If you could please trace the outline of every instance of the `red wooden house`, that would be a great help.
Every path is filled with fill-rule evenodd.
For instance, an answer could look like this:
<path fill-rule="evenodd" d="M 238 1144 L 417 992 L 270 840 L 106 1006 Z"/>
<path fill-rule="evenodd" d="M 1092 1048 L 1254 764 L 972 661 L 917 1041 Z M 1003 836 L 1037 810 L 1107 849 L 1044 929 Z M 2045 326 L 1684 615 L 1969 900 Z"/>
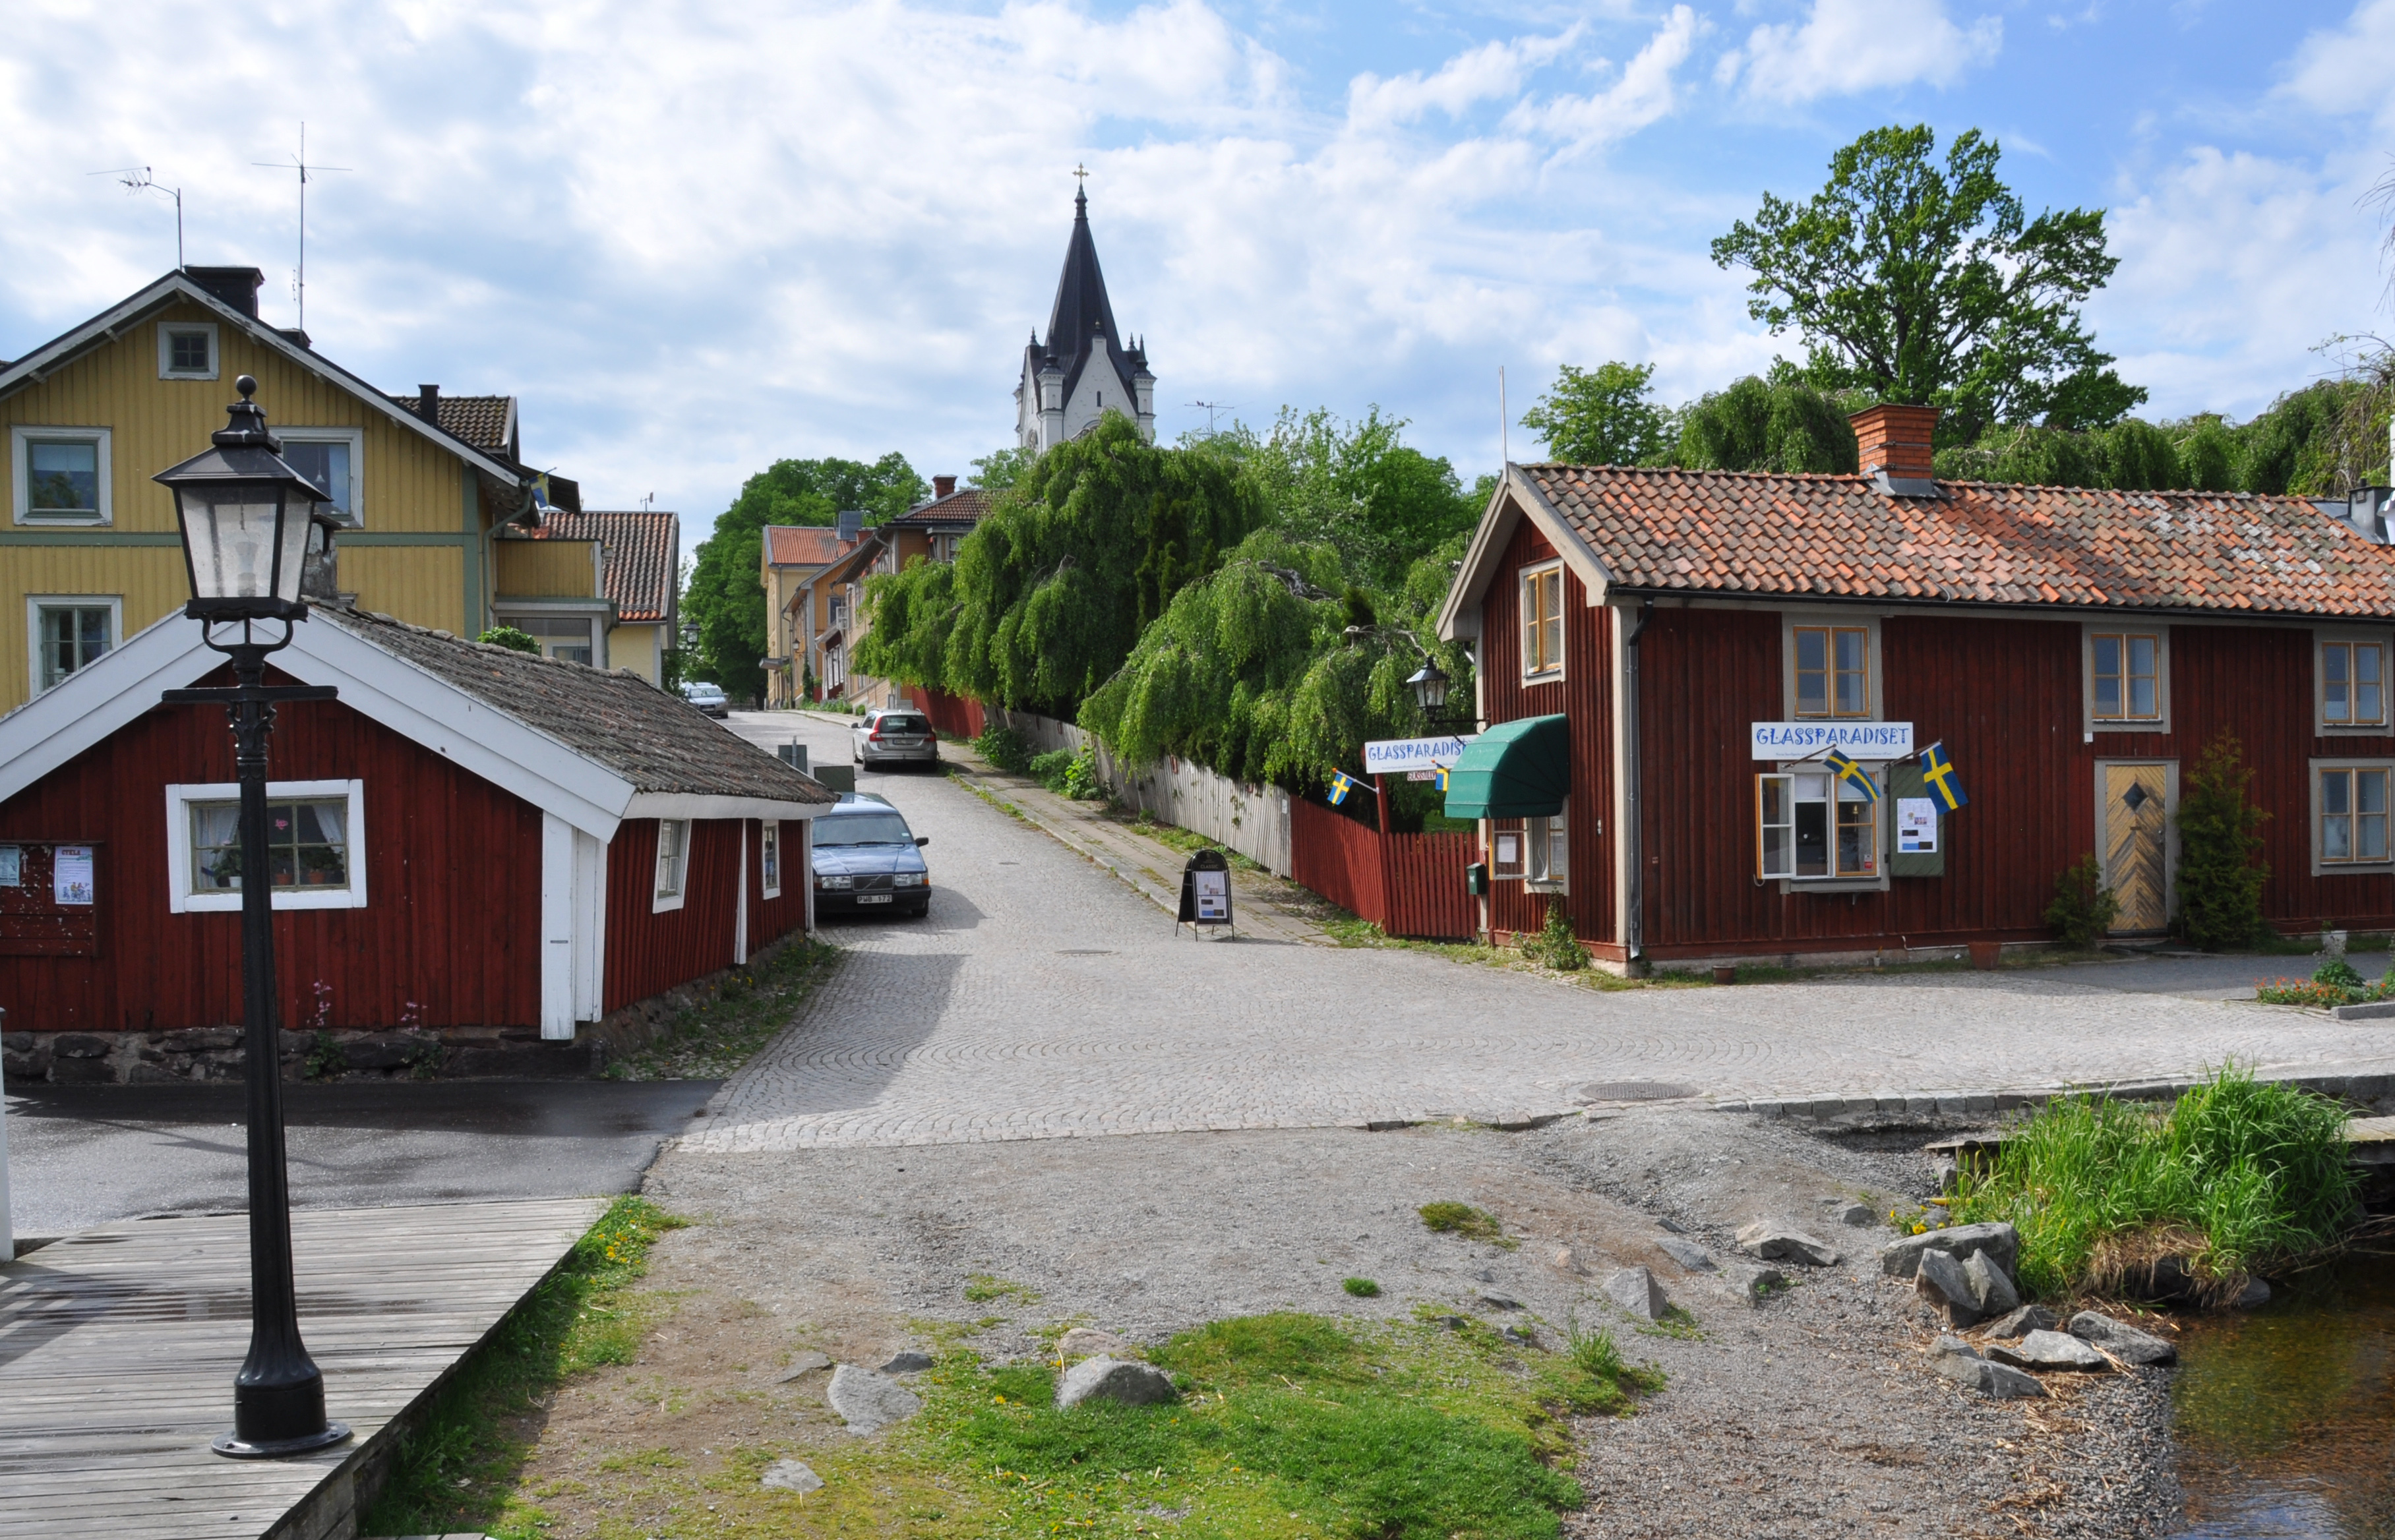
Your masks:
<path fill-rule="evenodd" d="M 353 611 L 320 606 L 272 662 L 286 680 L 337 687 L 338 700 L 280 708 L 270 759 L 279 995 L 289 1056 L 328 1033 L 352 1066 L 442 1073 L 594 1067 L 593 1027 L 623 1023 L 658 994 L 746 962 L 752 951 L 811 922 L 807 822 L 833 795 L 636 675 L 523 654 Z M 176 615 L 161 622 L 0 720 L 0 984 L 9 1077 L 99 1080 L 237 1076 L 241 1003 L 238 857 L 231 737 L 221 710 L 160 704 L 162 691 L 230 678 L 192 624 Z"/>
<path fill-rule="evenodd" d="M 1451 805 L 1475 818 L 1493 877 L 1481 925 L 1496 937 L 1540 926 L 1550 900 L 1560 900 L 1583 944 L 1607 964 L 1886 954 L 2051 939 L 2043 916 L 2062 871 L 2093 851 L 2123 904 L 2117 933 L 2161 935 L 2175 916 L 2180 778 L 2223 729 L 2236 733 L 2268 821 L 2266 913 L 2281 928 L 2395 927 L 2395 861 L 2387 823 L 2395 749 L 2388 691 L 2395 628 L 2395 562 L 2373 492 L 2333 505 L 2245 494 L 2135 493 L 1936 481 L 1929 463 L 1934 411 L 1886 405 L 1857 415 L 1861 475 L 1809 476 L 1546 465 L 1511 467 L 1476 533 L 1439 620 L 1442 637 L 1475 638 L 1480 717 L 1492 725 L 1559 718 L 1476 757 L 1510 759 L 1511 785 L 1554 788 L 1502 806 Z M 1918 756 L 1938 745 L 1969 801 L 1950 813 L 1929 794 Z M 1830 747 L 1859 763 L 1870 786 L 1830 773 Z"/>

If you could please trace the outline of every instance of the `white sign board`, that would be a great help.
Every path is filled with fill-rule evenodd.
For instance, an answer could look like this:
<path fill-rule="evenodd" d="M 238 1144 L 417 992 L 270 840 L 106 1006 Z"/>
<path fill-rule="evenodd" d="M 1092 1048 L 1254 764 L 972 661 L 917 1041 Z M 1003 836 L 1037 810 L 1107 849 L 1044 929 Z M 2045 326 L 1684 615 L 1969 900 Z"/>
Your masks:
<path fill-rule="evenodd" d="M 1902 797 L 1897 800 L 1897 823 L 1898 852 L 1907 854 L 1932 854 L 1938 851 L 1938 821 L 1936 802 L 1929 798 Z"/>
<path fill-rule="evenodd" d="M 54 902 L 60 906 L 88 906 L 94 903 L 93 850 L 91 847 L 62 846 L 55 848 L 53 875 Z"/>
<path fill-rule="evenodd" d="M 1229 911 L 1228 875 L 1226 871 L 1198 870 L 1193 873 L 1197 919 L 1200 923 L 1222 923 L 1227 919 Z"/>
<path fill-rule="evenodd" d="M 1364 766 L 1367 772 L 1375 775 L 1434 770 L 1442 766 L 1452 767 L 1472 739 L 1459 736 L 1368 741 L 1364 746 Z"/>
<path fill-rule="evenodd" d="M 1911 757 L 1915 753 L 1912 723 L 1907 722 L 1854 721 L 1812 721 L 1806 722 L 1751 723 L 1752 758 L 1762 761 L 1796 760 L 1821 757 L 1834 747 L 1856 760 L 1883 761 Z"/>

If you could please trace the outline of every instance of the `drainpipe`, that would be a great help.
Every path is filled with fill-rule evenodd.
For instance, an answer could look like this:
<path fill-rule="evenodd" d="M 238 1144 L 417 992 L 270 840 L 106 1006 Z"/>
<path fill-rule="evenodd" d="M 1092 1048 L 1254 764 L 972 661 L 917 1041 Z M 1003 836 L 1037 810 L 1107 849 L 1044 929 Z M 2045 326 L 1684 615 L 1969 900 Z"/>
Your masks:
<path fill-rule="evenodd" d="M 1626 954 L 1631 965 L 1644 962 L 1643 917 L 1646 862 L 1643 849 L 1643 786 L 1640 724 L 1640 639 L 1651 620 L 1654 605 L 1651 598 L 1643 600 L 1636 624 L 1625 638 L 1625 697 L 1621 709 L 1625 742 L 1627 828 L 1622 835 L 1628 845 L 1630 881 L 1627 908 Z"/>

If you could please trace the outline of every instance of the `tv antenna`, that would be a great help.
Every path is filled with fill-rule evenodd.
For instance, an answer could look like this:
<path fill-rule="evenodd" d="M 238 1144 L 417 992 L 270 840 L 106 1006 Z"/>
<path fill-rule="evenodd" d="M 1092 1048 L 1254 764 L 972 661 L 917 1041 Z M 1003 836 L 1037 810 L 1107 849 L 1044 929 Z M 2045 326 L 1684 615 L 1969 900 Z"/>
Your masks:
<path fill-rule="evenodd" d="M 299 125 L 299 152 L 288 162 L 251 163 L 257 166 L 276 169 L 295 169 L 298 175 L 299 207 L 298 263 L 294 274 L 293 291 L 298 312 L 298 330 L 305 331 L 305 270 L 306 189 L 312 173 L 330 171 L 348 171 L 353 168 L 308 164 L 306 160 L 305 138 L 305 121 Z"/>
<path fill-rule="evenodd" d="M 1199 401 L 1194 401 L 1186 404 L 1208 411 L 1209 416 L 1208 437 L 1211 438 L 1216 435 L 1216 419 L 1219 413 L 1236 410 L 1236 403 L 1221 403 Z"/>
<path fill-rule="evenodd" d="M 179 271 L 185 268 L 182 195 L 180 188 L 169 188 L 155 182 L 152 167 L 146 165 L 92 172 L 86 175 L 115 177 L 129 191 L 151 191 L 172 199 L 176 211 Z"/>
<path fill-rule="evenodd" d="M 641 499 L 642 506 L 644 512 L 653 510 L 653 506 L 656 495 L 653 492 L 642 495 Z"/>

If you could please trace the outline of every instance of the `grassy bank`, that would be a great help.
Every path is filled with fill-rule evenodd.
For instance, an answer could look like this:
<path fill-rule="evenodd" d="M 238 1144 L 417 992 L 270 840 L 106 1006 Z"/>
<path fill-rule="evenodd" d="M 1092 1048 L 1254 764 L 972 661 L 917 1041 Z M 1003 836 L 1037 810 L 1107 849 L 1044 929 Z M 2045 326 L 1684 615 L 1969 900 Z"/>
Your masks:
<path fill-rule="evenodd" d="M 2189 1089 L 2168 1109 L 2084 1096 L 2054 1101 L 2009 1132 L 1992 1164 L 1965 1177 L 1951 1211 L 1957 1222 L 2009 1220 L 2021 1231 L 2020 1281 L 2029 1293 L 2044 1297 L 2119 1291 L 2134 1270 L 2163 1255 L 2185 1256 L 2209 1291 L 2232 1293 L 2247 1275 L 2301 1259 L 2336 1244 L 2357 1214 L 2358 1185 L 2342 1131 L 2346 1112 L 2335 1101 L 2230 1067 Z"/>
<path fill-rule="evenodd" d="M 799 934 L 720 985 L 708 997 L 681 1011 L 650 1045 L 606 1067 L 607 1078 L 632 1080 L 725 1079 L 791 1021 L 809 996 L 839 962 L 841 950 L 827 942 Z"/>

